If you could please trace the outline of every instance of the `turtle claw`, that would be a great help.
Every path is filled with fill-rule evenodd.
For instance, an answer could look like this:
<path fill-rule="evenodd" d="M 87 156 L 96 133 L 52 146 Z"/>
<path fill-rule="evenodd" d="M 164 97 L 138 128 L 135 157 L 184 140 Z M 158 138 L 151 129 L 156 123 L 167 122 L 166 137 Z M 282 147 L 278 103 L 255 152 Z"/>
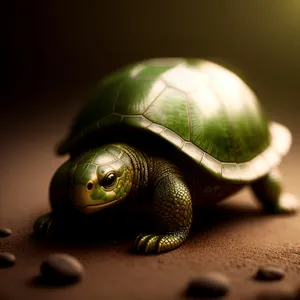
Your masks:
<path fill-rule="evenodd" d="M 53 235 L 54 230 L 53 221 L 53 217 L 49 214 L 45 215 L 43 215 L 37 218 L 37 219 L 34 224 L 33 229 L 34 227 L 34 233 L 38 236 L 44 238 L 48 238 Z"/>
<path fill-rule="evenodd" d="M 161 235 L 149 234 L 140 234 L 136 239 L 135 245 L 137 252 L 152 253 L 158 253 L 172 250 L 177 247 L 181 245 L 183 241 L 182 240 L 179 236 L 180 235 L 172 233 L 170 234 Z"/>
<path fill-rule="evenodd" d="M 142 234 L 138 236 L 136 240 L 136 250 L 139 252 L 146 252 L 144 253 L 150 252 L 154 252 L 157 248 L 157 243 L 160 239 L 160 235 L 146 234 Z"/>
<path fill-rule="evenodd" d="M 138 236 L 136 240 L 136 250 L 139 252 L 151 253 L 152 252 L 160 252 L 159 242 L 160 241 L 162 236 L 158 235 L 150 234 L 142 234 Z"/>
<path fill-rule="evenodd" d="M 279 200 L 277 208 L 275 213 L 288 214 L 296 213 L 299 209 L 300 207 L 300 203 L 297 197 L 292 194 L 288 193 L 282 193 Z"/>

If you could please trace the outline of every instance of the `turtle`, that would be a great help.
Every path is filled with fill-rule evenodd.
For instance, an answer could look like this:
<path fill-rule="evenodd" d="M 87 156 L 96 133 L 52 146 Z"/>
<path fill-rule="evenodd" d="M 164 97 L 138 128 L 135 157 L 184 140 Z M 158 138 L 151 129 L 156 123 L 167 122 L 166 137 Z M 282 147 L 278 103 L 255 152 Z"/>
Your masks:
<path fill-rule="evenodd" d="M 68 159 L 56 170 L 49 185 L 50 212 L 37 218 L 33 227 L 37 235 L 46 237 L 62 229 L 65 223 L 76 222 L 76 215 L 96 215 L 113 207 L 147 207 L 154 219 L 153 228 L 148 232 L 139 232 L 133 244 L 136 251 L 142 253 L 162 253 L 178 248 L 186 241 L 190 231 L 195 209 L 210 207 L 217 204 L 247 186 L 251 189 L 264 214 L 297 213 L 299 206 L 297 197 L 283 190 L 283 179 L 278 166 L 292 145 L 292 133 L 286 126 L 269 119 L 256 94 L 239 75 L 222 65 L 211 60 L 198 58 L 162 57 L 145 59 L 122 66 L 102 78 L 86 96 L 86 101 L 79 112 L 74 118 L 67 134 L 56 146 L 56 154 L 60 156 L 69 155 Z"/>

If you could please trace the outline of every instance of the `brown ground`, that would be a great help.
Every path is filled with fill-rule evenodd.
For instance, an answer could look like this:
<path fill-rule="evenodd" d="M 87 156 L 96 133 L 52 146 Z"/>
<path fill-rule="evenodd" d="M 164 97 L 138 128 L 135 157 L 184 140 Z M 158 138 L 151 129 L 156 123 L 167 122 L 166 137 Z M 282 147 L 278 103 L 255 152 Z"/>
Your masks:
<path fill-rule="evenodd" d="M 0 241 L 0 250 L 13 252 L 17 258 L 17 263 L 13 268 L 0 270 L 0 300 L 37 299 L 47 300 L 52 299 L 181 299 L 181 294 L 190 278 L 204 271 L 220 271 L 229 277 L 232 287 L 226 299 L 258 299 L 260 293 L 270 290 L 292 291 L 300 286 L 300 241 L 299 236 L 300 214 L 295 216 L 262 216 L 252 194 L 245 190 L 224 203 L 213 212 L 195 224 L 193 230 L 185 244 L 177 250 L 157 256 L 142 256 L 133 254 L 130 250 L 136 228 L 132 228 L 131 234 L 126 234 L 122 225 L 102 238 L 103 234 L 109 232 L 109 225 L 96 229 L 100 241 L 88 239 L 79 241 L 59 242 L 47 245 L 36 241 L 31 237 L 31 227 L 35 218 L 49 209 L 47 198 L 48 183 L 54 171 L 65 158 L 54 158 L 53 148 L 56 142 L 63 136 L 72 117 L 79 107 L 81 95 L 73 96 L 66 94 L 46 95 L 42 93 L 28 96 L 24 95 L 11 97 L 12 104 L 19 99 L 23 102 L 2 113 L 1 123 L 2 131 L 0 164 L 1 168 L 0 195 L 0 226 L 12 228 L 13 235 Z M 281 167 L 285 179 L 286 189 L 300 196 L 298 180 L 298 149 L 300 145 L 297 133 L 297 102 L 291 102 L 288 110 L 285 99 L 297 97 L 277 90 L 275 97 L 270 89 L 260 89 L 260 95 L 264 96 L 266 109 L 275 120 L 286 124 L 292 129 L 294 136 L 294 145 Z M 80 283 L 72 286 L 56 288 L 36 285 L 32 281 L 38 274 L 41 260 L 53 251 L 63 251 L 75 255 L 85 266 L 85 276 Z M 267 264 L 274 264 L 283 267 L 288 274 L 281 282 L 268 283 L 255 282 L 252 278 L 258 267 Z M 29 109 L 26 104 L 29 99 L 33 105 Z M 68 106 L 64 103 L 73 103 Z"/>

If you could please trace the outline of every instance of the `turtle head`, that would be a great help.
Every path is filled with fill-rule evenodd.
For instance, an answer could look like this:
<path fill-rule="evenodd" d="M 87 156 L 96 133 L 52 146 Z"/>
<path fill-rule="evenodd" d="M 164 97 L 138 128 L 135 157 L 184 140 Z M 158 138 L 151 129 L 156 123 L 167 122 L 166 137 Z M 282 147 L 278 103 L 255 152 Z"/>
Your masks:
<path fill-rule="evenodd" d="M 74 159 L 73 166 L 70 170 L 69 176 L 70 180 L 70 193 L 71 201 L 78 210 L 85 214 L 90 214 L 96 212 L 113 205 L 125 199 L 129 193 L 132 187 L 132 166 L 129 158 L 120 148 L 110 145 L 94 149 L 82 154 Z"/>

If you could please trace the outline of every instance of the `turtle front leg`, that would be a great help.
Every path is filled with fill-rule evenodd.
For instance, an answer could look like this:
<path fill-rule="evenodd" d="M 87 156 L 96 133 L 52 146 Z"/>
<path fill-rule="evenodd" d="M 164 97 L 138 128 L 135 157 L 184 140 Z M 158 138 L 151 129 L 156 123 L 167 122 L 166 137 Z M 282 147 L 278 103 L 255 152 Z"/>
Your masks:
<path fill-rule="evenodd" d="M 293 195 L 288 193 L 282 192 L 282 178 L 280 173 L 278 169 L 274 169 L 268 174 L 264 177 L 252 183 L 252 189 L 255 195 L 259 201 L 262 205 L 265 212 L 274 214 L 279 213 L 295 213 L 299 208 L 299 202 L 297 198 Z"/>
<path fill-rule="evenodd" d="M 51 207 L 52 211 L 47 214 L 40 216 L 34 221 L 33 228 L 34 233 L 37 237 L 42 238 L 47 238 L 55 236 L 64 232 L 68 224 L 70 224 L 75 214 L 71 206 L 71 202 L 69 198 L 68 189 L 67 172 L 70 165 L 70 160 L 68 160 L 59 167 L 54 174 L 51 180 L 49 190 L 49 195 Z"/>
<path fill-rule="evenodd" d="M 37 217 L 33 224 L 33 231 L 35 236 L 42 239 L 50 239 L 65 235 L 69 235 L 70 232 L 74 231 L 77 225 L 83 223 L 78 213 L 70 209 L 66 210 L 60 210 L 54 209 L 48 213 Z"/>
<path fill-rule="evenodd" d="M 136 240 L 136 247 L 137 251 L 142 252 L 158 253 L 172 250 L 183 244 L 189 233 L 192 220 L 192 201 L 190 192 L 187 186 L 178 174 L 169 173 L 163 177 L 156 180 L 154 194 L 154 212 L 158 227 L 162 230 L 157 234 L 140 234 Z"/>
<path fill-rule="evenodd" d="M 33 229 L 34 233 L 37 237 L 47 239 L 52 237 L 58 235 L 58 234 L 64 226 L 63 226 L 61 221 L 57 218 L 53 212 L 43 215 L 39 216 L 35 221 L 33 225 Z"/>

